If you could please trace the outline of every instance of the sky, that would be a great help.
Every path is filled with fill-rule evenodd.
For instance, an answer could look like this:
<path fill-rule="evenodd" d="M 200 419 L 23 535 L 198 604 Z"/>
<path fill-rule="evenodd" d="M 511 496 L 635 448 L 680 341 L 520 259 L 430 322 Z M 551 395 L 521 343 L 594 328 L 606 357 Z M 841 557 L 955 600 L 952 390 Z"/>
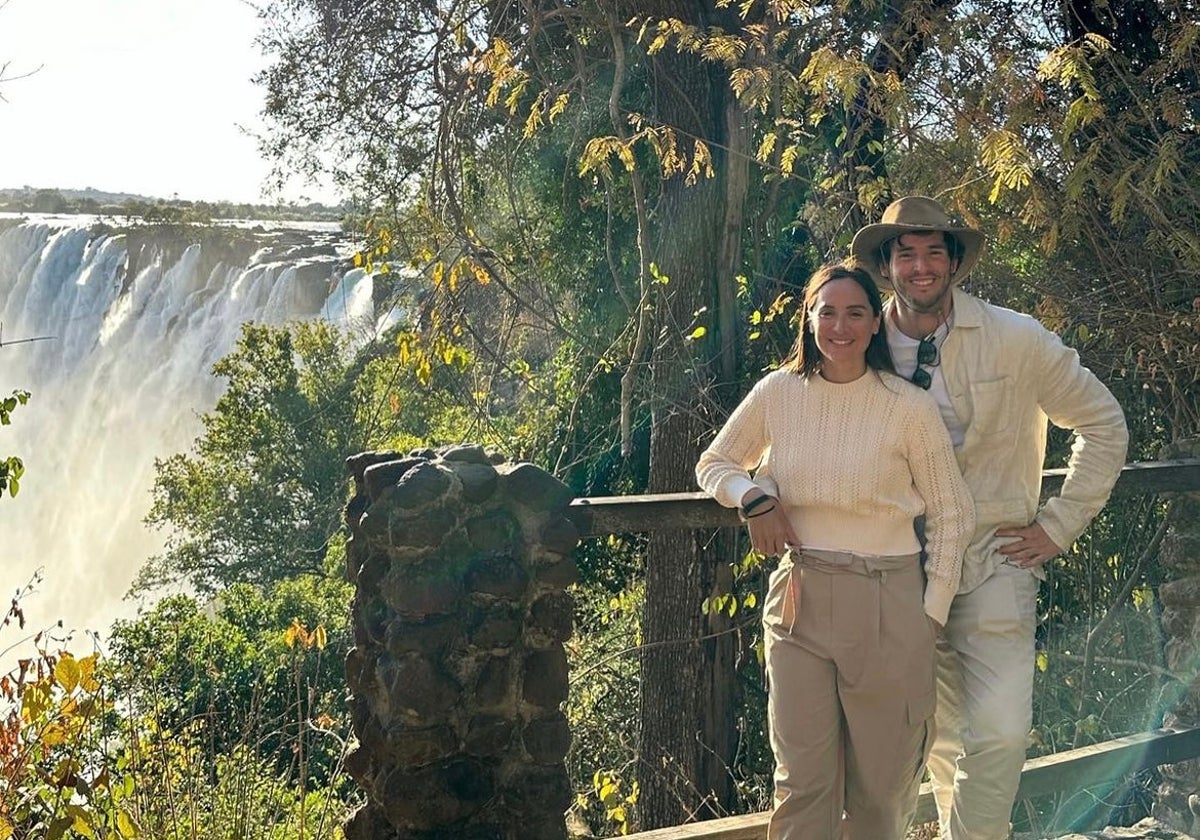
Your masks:
<path fill-rule="evenodd" d="M 100 190 L 188 200 L 260 202 L 270 165 L 261 158 L 251 133 L 260 130 L 264 92 L 250 80 L 266 63 L 254 41 L 261 25 L 256 8 L 247 0 L 0 0 L 0 67 L 7 62 L 0 88 L 0 186 Z M 337 202 L 329 190 L 296 181 L 281 195 L 284 200 Z"/>

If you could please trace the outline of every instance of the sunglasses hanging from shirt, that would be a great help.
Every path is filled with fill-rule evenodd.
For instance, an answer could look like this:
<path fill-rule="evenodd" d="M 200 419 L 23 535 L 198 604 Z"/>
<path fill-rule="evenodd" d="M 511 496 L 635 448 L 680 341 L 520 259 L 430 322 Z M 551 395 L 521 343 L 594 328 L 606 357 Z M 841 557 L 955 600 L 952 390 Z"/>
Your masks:
<path fill-rule="evenodd" d="M 934 342 L 936 331 L 920 339 L 917 351 L 917 360 L 918 366 L 911 377 L 911 381 L 922 389 L 927 390 L 932 386 L 932 373 L 924 368 L 936 368 L 940 363 L 940 355 L 937 347 Z"/>

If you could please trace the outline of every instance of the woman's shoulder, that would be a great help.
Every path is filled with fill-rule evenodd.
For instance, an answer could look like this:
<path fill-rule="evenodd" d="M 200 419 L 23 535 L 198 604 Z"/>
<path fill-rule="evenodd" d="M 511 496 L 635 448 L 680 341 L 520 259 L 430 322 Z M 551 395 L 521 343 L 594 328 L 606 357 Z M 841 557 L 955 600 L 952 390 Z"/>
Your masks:
<path fill-rule="evenodd" d="M 930 393 L 908 380 L 894 373 L 879 370 L 879 379 L 887 389 L 894 394 L 897 401 L 920 411 L 938 411 L 936 400 Z"/>
<path fill-rule="evenodd" d="M 806 378 L 789 368 L 778 368 L 764 375 L 755 385 L 755 390 L 768 391 L 776 391 L 788 389 L 801 388 L 806 384 Z"/>
<path fill-rule="evenodd" d="M 877 371 L 879 379 L 886 388 L 895 394 L 901 399 L 918 399 L 922 396 L 931 398 L 928 393 L 910 381 L 895 373 L 881 370 Z"/>

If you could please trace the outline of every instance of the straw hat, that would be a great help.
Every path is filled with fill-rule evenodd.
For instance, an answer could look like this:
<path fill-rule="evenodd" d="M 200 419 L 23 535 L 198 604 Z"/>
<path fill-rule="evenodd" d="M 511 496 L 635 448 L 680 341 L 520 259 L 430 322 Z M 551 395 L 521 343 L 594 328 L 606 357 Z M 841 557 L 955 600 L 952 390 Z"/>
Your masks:
<path fill-rule="evenodd" d="M 937 200 L 923 196 L 909 196 L 894 201 L 885 210 L 879 223 L 866 225 L 857 232 L 850 246 L 851 255 L 865 268 L 883 289 L 891 289 L 891 283 L 879 270 L 882 258 L 881 245 L 906 233 L 937 231 L 951 233 L 961 243 L 963 251 L 956 270 L 951 277 L 951 284 L 957 284 L 971 271 L 982 255 L 985 237 L 981 231 L 955 224 Z"/>

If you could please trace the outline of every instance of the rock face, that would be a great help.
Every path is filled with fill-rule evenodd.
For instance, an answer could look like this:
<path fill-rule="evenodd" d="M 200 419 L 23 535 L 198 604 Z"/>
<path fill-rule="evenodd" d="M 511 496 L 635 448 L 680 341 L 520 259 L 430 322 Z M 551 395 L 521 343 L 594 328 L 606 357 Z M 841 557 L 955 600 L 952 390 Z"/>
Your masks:
<path fill-rule="evenodd" d="M 1173 497 L 1174 517 L 1161 546 L 1161 561 L 1165 578 L 1159 592 L 1163 608 L 1162 619 L 1166 642 L 1166 664 L 1173 672 L 1189 676 L 1187 684 L 1167 686 L 1161 706 L 1173 710 L 1165 716 L 1164 726 L 1200 726 L 1200 686 L 1195 679 L 1200 643 L 1200 493 L 1178 493 Z M 1166 825 L 1195 835 L 1200 829 L 1200 759 L 1160 767 L 1162 778 L 1151 814 Z M 1164 459 L 1200 457 L 1200 439 L 1174 443 L 1163 454 Z"/>
<path fill-rule="evenodd" d="M 368 801 L 347 821 L 347 840 L 565 840 L 564 814 L 572 796 L 563 761 L 571 740 L 561 706 L 567 695 L 567 661 L 563 645 L 572 633 L 573 601 L 564 589 L 575 577 L 571 554 L 579 536 L 565 514 L 573 495 L 565 485 L 532 465 L 504 463 L 473 445 L 433 452 L 367 452 L 347 461 L 358 491 L 345 512 L 352 535 L 347 550 L 347 576 L 357 586 L 351 614 L 356 642 L 345 663 L 357 746 L 347 761 L 348 770 L 368 794 Z"/>
<path fill-rule="evenodd" d="M 1060 837 L 1055 840 L 1195 840 L 1191 835 L 1179 832 L 1150 817 L 1130 827 L 1112 827 L 1096 832 L 1071 834 Z M 1013 840 L 1034 840 L 1023 835 L 1016 835 Z"/>

